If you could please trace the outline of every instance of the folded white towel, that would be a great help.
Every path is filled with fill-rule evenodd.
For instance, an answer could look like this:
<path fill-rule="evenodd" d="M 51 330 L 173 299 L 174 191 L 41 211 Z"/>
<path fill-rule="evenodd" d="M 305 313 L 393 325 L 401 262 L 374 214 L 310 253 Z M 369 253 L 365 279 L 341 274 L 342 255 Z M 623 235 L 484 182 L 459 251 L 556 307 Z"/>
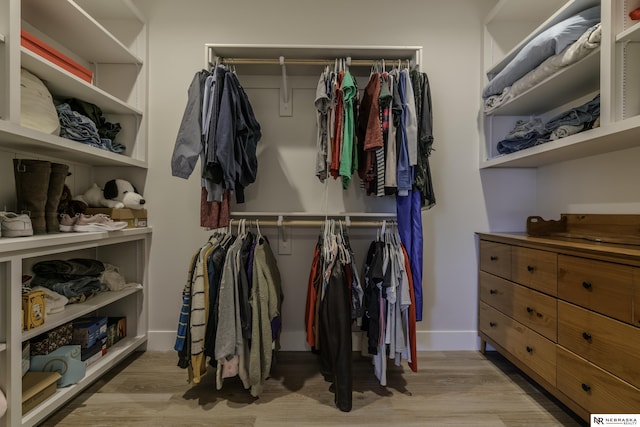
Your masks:
<path fill-rule="evenodd" d="M 32 289 L 33 291 L 40 290 L 45 293 L 45 309 L 47 315 L 63 311 L 66 305 L 69 301 L 67 297 L 52 290 L 48 288 L 41 286 L 37 286 Z"/>

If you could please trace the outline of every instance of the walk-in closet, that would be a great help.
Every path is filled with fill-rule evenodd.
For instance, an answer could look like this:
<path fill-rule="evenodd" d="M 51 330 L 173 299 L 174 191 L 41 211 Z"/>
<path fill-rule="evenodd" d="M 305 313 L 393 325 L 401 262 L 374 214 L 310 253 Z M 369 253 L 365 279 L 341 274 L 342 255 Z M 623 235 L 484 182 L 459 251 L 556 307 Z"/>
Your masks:
<path fill-rule="evenodd" d="M 184 0 L 6 0 L 0 7 L 0 304 L 0 426 L 136 425 L 305 426 L 383 425 L 566 426 L 607 425 L 615 414 L 640 423 L 640 380 L 634 357 L 640 349 L 640 222 L 637 71 L 640 0 L 425 0 L 326 2 Z M 44 178 L 21 176 L 33 166 L 47 166 L 43 223 L 32 194 Z"/>

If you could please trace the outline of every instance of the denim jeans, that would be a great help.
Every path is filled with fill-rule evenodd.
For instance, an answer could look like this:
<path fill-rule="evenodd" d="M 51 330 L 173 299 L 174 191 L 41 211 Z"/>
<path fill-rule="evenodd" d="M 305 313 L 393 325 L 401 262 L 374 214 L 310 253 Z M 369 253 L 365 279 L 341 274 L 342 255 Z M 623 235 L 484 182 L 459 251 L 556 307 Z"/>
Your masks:
<path fill-rule="evenodd" d="M 546 123 L 545 127 L 547 131 L 551 132 L 563 125 L 570 125 L 575 126 L 593 122 L 600 114 L 600 93 L 595 98 L 588 102 L 560 114 L 556 116 Z"/>
<path fill-rule="evenodd" d="M 47 278 L 36 275 L 31 282 L 31 286 L 42 286 L 52 290 L 70 299 L 77 297 L 84 296 L 88 297 L 102 291 L 104 288 L 100 282 L 99 278 L 91 276 L 86 276 L 64 281 L 63 279 Z"/>
<path fill-rule="evenodd" d="M 499 141 L 497 145 L 497 151 L 501 154 L 507 154 L 511 153 L 527 148 L 537 145 L 548 140 L 548 133 L 541 135 L 536 132 L 531 132 L 520 138 L 508 139 Z"/>

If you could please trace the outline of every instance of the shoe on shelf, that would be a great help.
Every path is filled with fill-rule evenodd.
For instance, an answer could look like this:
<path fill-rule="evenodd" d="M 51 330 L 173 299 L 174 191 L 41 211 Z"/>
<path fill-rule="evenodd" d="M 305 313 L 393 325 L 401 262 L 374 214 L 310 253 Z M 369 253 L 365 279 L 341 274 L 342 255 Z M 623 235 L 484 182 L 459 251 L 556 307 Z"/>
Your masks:
<path fill-rule="evenodd" d="M 69 215 L 64 213 L 59 215 L 59 230 L 62 232 L 73 232 L 74 230 L 74 226 L 79 215 L 80 214 L 76 214 L 76 215 L 72 217 Z"/>
<path fill-rule="evenodd" d="M 11 212 L 0 212 L 0 225 L 1 235 L 4 237 L 25 237 L 33 235 L 32 223 L 30 217 L 26 214 L 18 214 Z"/>
<path fill-rule="evenodd" d="M 77 216 L 73 227 L 73 231 L 80 232 L 103 231 L 114 231 L 123 229 L 127 227 L 128 223 L 123 221 L 114 221 L 107 215 L 99 213 L 94 215 L 87 215 L 81 214 Z"/>

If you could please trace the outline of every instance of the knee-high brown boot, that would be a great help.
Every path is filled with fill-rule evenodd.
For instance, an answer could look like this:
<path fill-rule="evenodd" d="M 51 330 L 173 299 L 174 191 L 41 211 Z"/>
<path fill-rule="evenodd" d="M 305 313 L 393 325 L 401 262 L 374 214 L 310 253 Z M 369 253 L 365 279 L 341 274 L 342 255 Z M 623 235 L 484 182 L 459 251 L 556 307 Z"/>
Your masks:
<path fill-rule="evenodd" d="M 69 170 L 69 166 L 65 164 L 55 163 L 51 163 L 51 170 L 48 188 L 47 199 L 45 207 L 45 215 L 46 229 L 47 233 L 59 233 L 58 207 L 63 190 L 66 178 Z"/>
<path fill-rule="evenodd" d="M 17 213 L 27 213 L 31 220 L 34 234 L 46 234 L 45 207 L 47 199 L 51 169 L 51 163 L 47 161 L 28 159 L 14 159 L 14 172 L 17 200 Z"/>

